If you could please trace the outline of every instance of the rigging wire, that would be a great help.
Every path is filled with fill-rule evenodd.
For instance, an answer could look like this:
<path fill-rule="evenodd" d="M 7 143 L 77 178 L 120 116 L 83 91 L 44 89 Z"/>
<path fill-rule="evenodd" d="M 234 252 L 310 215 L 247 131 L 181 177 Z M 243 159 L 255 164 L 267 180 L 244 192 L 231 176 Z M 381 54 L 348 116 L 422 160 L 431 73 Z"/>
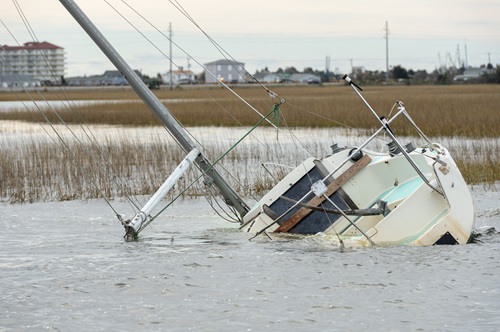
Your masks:
<path fill-rule="evenodd" d="M 59 142 L 47 131 L 45 127 L 39 124 L 43 130 L 44 130 L 54 143 L 60 146 L 65 148 L 72 158 L 70 159 L 74 164 L 83 174 L 87 173 L 81 164 L 77 163 L 77 158 L 71 150 L 69 146 L 55 129 L 53 125 L 40 108 L 34 99 L 30 96 L 35 107 L 46 120 L 49 125 L 53 130 L 55 134 L 59 140 Z M 99 188 L 93 178 L 90 178 L 91 184 L 92 182 L 100 194 L 102 196 L 118 218 L 121 219 L 121 215 L 116 211 L 104 194 Z M 28 90 L 23 85 L 17 74 L 13 72 L 9 69 L 16 79 L 21 86 L 23 86 L 24 91 L 30 95 Z M 22 101 L 23 106 L 29 111 L 32 110 Z M 1 57 L 3 62 L 3 57 Z"/>
<path fill-rule="evenodd" d="M 121 1 L 125 4 L 133 11 L 166 38 L 187 55 L 189 56 L 199 65 L 205 69 L 205 71 L 218 80 L 221 85 L 222 85 L 229 91 L 234 95 L 257 114 L 261 117 L 264 116 L 252 105 L 232 89 L 225 83 L 219 79 L 196 59 L 191 57 L 188 53 L 176 43 L 167 36 L 160 30 L 153 25 L 152 23 L 139 13 L 132 7 L 127 4 L 124 0 Z M 174 63 L 172 59 L 171 59 L 143 33 L 134 25 L 120 12 L 112 5 L 107 1 L 109 0 L 104 0 L 109 6 L 131 26 L 165 57 Z M 268 119 L 267 122 L 274 126 Z"/>
<path fill-rule="evenodd" d="M 241 74 L 240 69 L 233 64 L 238 62 L 219 44 L 209 35 L 204 30 L 192 17 L 182 5 L 176 0 L 169 0 L 170 3 L 176 8 L 191 22 L 200 30 L 221 54 L 227 60 L 231 63 L 232 67 L 236 70 Z M 355 129 L 355 128 L 344 123 L 335 120 L 304 109 L 297 106 L 290 105 L 302 111 L 330 121 L 337 124 L 350 129 Z M 274 94 L 276 98 L 278 98 L 277 94 L 268 89 L 265 85 L 243 67 L 242 70 L 271 95 Z M 229 61 L 228 57 L 233 61 L 234 62 Z M 125 0 L 121 1 L 125 3 Z"/>
<path fill-rule="evenodd" d="M 229 87 L 222 82 L 220 83 L 222 84 L 229 90 L 248 105 L 262 117 L 263 115 L 254 108 L 237 94 Z M 229 55 L 230 56 L 226 51 L 222 48 L 209 36 L 200 28 L 200 29 L 214 45 L 216 48 Z M 272 92 L 254 77 L 249 73 L 245 70 L 247 74 L 248 74 L 253 78 L 271 95 Z M 271 125 L 272 125 L 277 129 L 279 129 L 278 126 L 273 124 L 271 120 Z M 262 120 L 265 120 L 269 122 L 266 115 Z M 275 98 L 279 97 L 275 94 L 274 96 L 271 96 L 271 98 Z M 281 113 L 278 117 L 278 119 L 284 116 Z M 104 0 L 109 5 L 114 9 L 109 3 L 108 1 Z M 194 20 L 192 22 L 197 26 L 199 27 Z M 192 20 L 190 16 L 189 15 L 185 17 L 187 17 L 191 20 Z M 148 38 L 143 35 L 147 40 L 151 42 Z M 66 123 L 60 118 L 61 122 Z M 123 2 L 125 3 L 126 2 L 122 0 L 122 2 Z M 241 140 L 236 143 L 238 144 Z M 226 59 L 228 58 L 225 55 Z M 231 57 L 233 60 L 235 59 Z M 313 114 L 315 113 L 309 112 Z M 171 1 L 170 1 L 171 3 L 173 2 Z M 143 34 L 140 32 L 139 32 L 139 33 Z M 182 6 L 181 8 L 183 9 Z M 124 19 L 126 20 L 125 17 Z M 220 160 L 219 158 L 218 161 Z M 177 1 L 176 2 L 177 4 Z"/>
<path fill-rule="evenodd" d="M 210 36 L 194 19 L 180 3 L 176 0 L 174 4 L 172 0 L 168 1 L 178 10 L 194 25 L 201 31 L 220 53 L 224 58 L 230 62 L 232 67 L 241 75 L 241 71 L 239 67 L 235 67 L 234 63 L 238 63 L 236 59 Z M 240 68 L 265 90 L 273 100 L 275 99 L 279 99 L 279 97 L 276 93 L 272 91 L 253 75 L 249 72 L 243 67 Z M 310 156 L 313 156 L 307 149 L 303 143 L 297 138 L 293 132 L 289 130 L 288 133 L 294 141 L 299 143 L 299 147 L 304 151 Z M 273 125 L 271 122 L 273 121 L 267 121 L 280 132 L 279 126 Z M 281 99 L 279 103 L 283 104 L 285 103 L 285 99 Z M 228 86 L 224 86 L 228 89 L 232 91 L 232 89 Z M 200 64 L 205 71 L 207 68 Z M 213 73 L 210 74 L 217 79 Z M 125 0 L 120 1 L 125 2 Z M 232 62 L 228 59 L 230 58 Z"/>
<path fill-rule="evenodd" d="M 190 57 L 208 73 L 219 81 L 221 85 L 236 96 L 258 114 L 261 118 L 263 115 L 259 112 L 225 83 L 221 81 L 210 71 L 202 64 L 194 58 L 185 50 L 176 43 L 159 29 L 150 21 L 124 0 L 121 0 L 125 5 L 161 35 L 181 50 L 186 55 Z M 215 48 L 227 59 L 228 55 L 235 63 L 237 61 L 226 51 L 211 37 L 202 29 L 183 7 L 179 4 L 175 4 L 170 1 L 174 6 L 177 9 L 190 21 L 213 43 Z M 181 68 L 171 59 L 137 28 L 128 20 L 114 7 L 106 0 L 104 0 L 109 6 L 140 34 L 154 47 L 167 59 L 169 59 L 179 69 Z M 247 74 L 253 78 L 257 82 L 269 93 L 272 99 L 278 99 L 280 104 L 286 103 L 284 99 L 279 99 L 277 94 L 271 91 L 261 82 L 243 68 Z M 312 157 L 312 155 L 301 141 L 297 138 L 293 132 L 289 130 L 287 133 L 297 145 L 297 141 L 299 148 L 305 152 L 308 156 Z M 265 120 L 278 130 L 280 130 L 280 128 L 273 124 L 269 119 Z M 222 109 L 234 119 L 234 116 L 224 108 Z M 215 99 L 209 95 L 209 96 L 213 101 Z M 237 68 L 234 69 L 241 73 Z M 188 131 L 191 137 L 193 136 Z M 221 103 L 215 102 L 219 105 Z M 240 125 L 242 124 L 238 121 L 237 121 Z M 264 143 L 263 146 L 267 147 Z M 193 137 L 195 141 L 197 139 Z"/>
<path fill-rule="evenodd" d="M 220 156 L 213 162 L 211 167 L 213 168 L 231 151 L 254 130 L 267 118 L 277 111 L 275 110 L 279 108 L 279 104 L 276 104 L 274 109 L 267 113 L 265 117 L 261 119 L 244 135 L 234 144 L 225 152 Z M 199 180 L 207 173 L 204 170 L 200 175 L 184 188 L 173 200 L 153 216 L 150 216 L 150 219 L 145 223 L 141 227 L 137 232 L 137 234 L 139 233 L 148 225 L 162 213 L 176 200 L 180 197 Z"/>
<path fill-rule="evenodd" d="M 29 94 L 32 99 L 32 101 L 36 108 L 45 119 L 48 124 L 52 128 L 60 143 L 57 143 L 57 140 L 40 124 L 43 129 L 54 142 L 55 143 L 65 148 L 72 158 L 71 159 L 75 166 L 81 170 L 83 174 L 87 173 L 88 174 L 81 164 L 78 163 L 75 154 L 71 150 L 69 146 L 64 140 L 44 113 L 30 94 L 28 90 L 24 86 L 16 73 L 14 73 L 9 67 L 9 69 L 15 77 L 18 82 L 23 87 L 25 92 Z M 91 183 L 93 183 L 96 189 L 104 199 L 108 205 L 114 212 L 118 219 L 121 219 L 121 215 L 114 208 L 104 194 L 99 188 L 97 184 L 93 178 L 90 178 Z M 31 111 L 23 101 L 22 103 L 28 111 Z M 3 62 L 3 58 L 1 55 L 0 57 Z"/>
<path fill-rule="evenodd" d="M 48 118 L 44 114 L 42 109 L 41 109 L 36 105 L 39 110 L 45 118 L 46 122 L 50 124 L 53 130 L 59 137 L 59 139 L 66 147 L 66 148 L 70 153 L 70 155 L 74 158 L 71 160 L 75 160 L 77 159 L 75 155 L 71 153 L 70 149 L 64 141 L 65 140 L 61 137 L 60 137 L 58 133 Z M 52 110 L 54 114 L 56 114 L 57 118 L 62 122 L 79 142 L 82 143 L 79 139 L 60 116 L 57 112 L 56 110 L 51 107 Z M 107 202 L 117 215 L 118 216 L 120 216 L 114 209 L 106 198 L 101 191 L 101 196 L 103 196 L 107 201 Z M 20 11 L 20 7 L 18 7 L 18 11 L 24 22 L 27 22 L 27 20 L 22 14 Z M 32 36 L 34 40 L 38 40 L 37 39 L 30 30 L 28 27 L 28 30 Z M 50 106 L 51 106 L 45 99 L 43 95 L 41 95 L 42 99 Z M 100 193 L 99 187 L 96 185 L 95 186 Z M 92 183 L 94 183 L 95 185 L 95 180 L 92 179 Z M 54 140 L 48 132 L 46 133 Z M 45 62 L 47 63 L 47 59 L 44 57 Z M 34 103 L 34 98 L 30 95 Z M 82 173 L 84 171 L 83 168 L 79 167 L 82 169 Z M 78 164 L 75 162 L 76 165 L 80 165 Z"/>
<path fill-rule="evenodd" d="M 240 68 L 234 66 L 234 63 L 237 63 L 236 59 L 219 44 L 198 24 L 181 4 L 176 0 L 169 0 L 170 3 L 177 9 L 207 37 L 207 38 L 221 54 L 224 58 L 230 62 L 233 68 L 241 74 Z M 249 76 L 264 89 L 270 94 L 271 98 L 278 98 L 278 95 L 273 92 L 269 89 L 259 80 L 253 75 L 249 72 L 242 66 L 243 71 Z M 297 140 L 294 142 L 298 142 L 299 146 L 311 156 L 312 156 L 299 139 L 294 135 L 292 131 L 288 132 Z M 354 128 L 347 125 L 325 117 L 323 118 L 331 121 L 335 123 L 349 128 Z M 302 111 L 318 116 L 322 117 L 318 114 L 302 109 Z M 278 131 L 280 126 L 275 126 Z M 229 61 L 228 57 L 233 61 L 234 62 Z M 121 1 L 125 3 L 125 0 L 121 0 Z M 207 69 L 203 66 L 202 66 L 205 70 Z"/>
<path fill-rule="evenodd" d="M 328 221 L 330 225 L 329 228 L 330 226 L 333 230 L 339 242 L 340 249 L 342 252 L 345 248 L 345 247 L 344 243 L 336 229 L 337 228 L 333 226 L 334 221 L 331 220 L 329 213 L 325 212 L 327 211 L 327 209 L 324 205 L 324 202 L 321 202 L 320 204 L 324 212 L 324 214 Z"/>
<path fill-rule="evenodd" d="M 171 59 L 155 44 L 143 33 L 129 20 L 110 3 L 106 0 L 104 0 L 108 5 L 132 27 L 146 40 L 155 48 L 167 59 L 172 62 L 175 66 L 183 71 L 175 62 Z M 211 74 L 215 77 L 215 75 L 209 71 L 200 63 L 173 41 L 141 14 L 127 3 L 125 1 L 121 1 L 137 15 L 157 31 L 164 37 L 175 45 L 188 56 L 201 66 L 204 67 L 207 72 Z M 220 83 L 224 86 L 234 94 L 251 108 L 258 114 L 262 117 L 261 113 L 259 112 L 250 104 L 226 85 L 222 82 Z M 241 125 L 241 123 L 225 108 L 209 94 L 205 92 L 209 97 L 213 101 L 218 105 L 231 117 L 237 122 Z M 201 146 L 203 147 L 203 144 L 199 141 L 190 133 L 188 129 L 183 126 L 183 128 L 189 135 L 194 140 Z M 219 165 L 222 169 L 234 179 L 236 180 L 232 174 L 221 164 Z"/>
<path fill-rule="evenodd" d="M 129 20 L 110 3 L 106 0 L 104 0 L 107 4 L 131 26 L 166 58 L 168 59 L 178 68 L 177 64 L 171 59 L 143 33 Z M 141 18 L 168 40 L 181 50 L 181 51 L 192 58 L 186 51 L 174 42 L 147 19 L 135 9 L 123 0 L 121 1 Z M 279 127 L 259 112 L 249 103 L 223 82 L 220 79 L 219 82 L 228 90 L 258 114 L 264 120 L 269 123 L 279 131 Z M 189 15 L 185 10 L 181 10 L 186 17 L 197 26 L 223 55 L 227 60 L 226 52 L 209 36 L 199 26 Z M 271 91 L 260 82 L 259 83 L 269 94 L 272 99 L 277 99 L 280 101 L 276 104 L 281 104 L 286 101 L 283 99 L 278 99 L 278 95 Z M 198 61 L 195 58 L 194 61 L 204 68 L 206 72 L 210 74 L 215 78 L 217 77 Z M 276 112 L 276 108 L 273 114 L 278 114 L 275 117 L 275 122 L 278 123 L 281 112 Z M 292 141 L 296 142 L 300 142 L 290 130 L 290 133 L 292 137 Z M 300 146 L 308 155 L 311 155 L 302 143 Z M 230 176 L 234 178 L 232 174 L 226 170 L 222 164 L 219 164 Z M 246 72 L 257 81 L 251 74 Z M 237 144 L 239 144 L 240 140 Z M 227 112 L 227 111 L 223 108 Z"/>
<path fill-rule="evenodd" d="M 169 37 L 159 29 L 150 21 L 124 0 L 121 0 L 125 5 L 154 29 L 183 52 L 186 55 L 192 59 L 208 73 L 213 77 L 218 80 L 220 84 L 248 106 L 261 117 L 264 117 L 259 111 L 221 80 L 217 78 L 215 74 L 210 71 L 202 64 L 176 43 Z M 235 62 L 238 62 L 211 37 L 203 30 L 181 5 L 177 3 L 178 5 L 174 4 L 170 1 L 173 5 L 209 39 L 217 50 L 229 61 L 228 56 Z M 181 68 L 171 59 L 145 35 L 119 12 L 119 11 L 106 0 L 104 0 L 107 4 L 154 47 L 167 59 L 173 63 L 179 69 Z M 271 98 L 281 104 L 285 103 L 286 99 L 280 99 L 277 94 L 269 89 L 249 72 L 243 68 L 246 74 L 250 76 L 264 89 L 268 92 Z M 288 131 L 288 134 L 297 142 L 299 142 L 299 147 L 310 156 L 312 156 L 310 152 L 306 149 L 305 145 L 298 140 L 292 131 Z M 264 119 L 278 131 L 281 129 L 268 119 Z M 241 75 L 241 71 L 232 64 L 231 64 L 233 68 L 237 70 Z M 209 95 L 212 100 L 214 98 Z"/>
<path fill-rule="evenodd" d="M 186 55 L 192 59 L 208 73 L 213 77 L 218 80 L 220 84 L 234 95 L 241 101 L 249 107 L 261 117 L 264 117 L 259 111 L 221 80 L 217 78 L 215 74 L 210 71 L 202 64 L 176 43 L 169 37 L 159 29 L 150 21 L 124 0 L 121 0 L 126 6 L 165 38 L 178 48 Z M 210 40 L 223 56 L 227 59 L 228 56 L 236 62 L 233 57 L 218 44 L 215 41 L 215 40 L 206 33 L 187 12 L 182 6 L 173 4 L 174 6 L 196 26 L 200 29 L 205 36 Z M 181 68 L 171 59 L 143 33 L 112 5 L 106 0 L 104 0 L 109 6 L 154 47 L 167 59 L 173 63 L 177 68 Z M 265 89 L 273 100 L 277 99 L 280 104 L 284 104 L 286 99 L 279 99 L 278 95 L 267 88 L 263 83 L 258 80 L 251 74 L 243 68 L 243 70 Z M 301 142 L 300 147 L 310 156 L 312 156 Z M 279 128 L 268 119 L 265 119 L 269 124 L 279 130 Z M 294 136 L 293 132 L 289 132 L 290 136 Z M 233 66 L 237 71 L 241 73 L 242 72 Z"/>
<path fill-rule="evenodd" d="M 61 101 L 66 101 L 75 119 L 81 121 L 80 127 L 89 141 L 92 147 L 97 153 L 103 163 L 106 163 L 102 149 L 96 137 L 92 133 L 82 114 L 78 110 L 73 100 L 71 100 L 65 89 L 63 87 L 59 87 L 60 92 L 63 94 L 64 98 L 61 98 Z M 45 102 L 60 121 L 64 125 L 80 144 L 84 150 L 90 157 L 94 157 L 91 151 L 86 147 L 53 107 L 47 101 L 43 95 L 41 94 L 39 89 L 36 89 L 37 93 Z M 29 23 L 29 21 L 23 11 L 17 0 L 12 0 L 20 17 L 23 21 L 28 32 L 34 41 L 39 42 L 39 40 L 34 30 Z M 137 198 L 125 194 L 124 196 L 128 203 L 129 203 L 133 210 L 140 210 L 140 204 Z M 112 163 L 107 163 L 113 172 L 113 181 L 119 180 L 121 186 L 128 188 L 124 179 L 117 176 L 117 172 Z M 40 53 L 51 75 L 51 78 L 57 78 L 52 67 L 49 63 L 45 53 L 40 51 Z M 1 22 L 19 46 L 20 44 L 3 22 Z M 40 74 L 45 81 L 46 77 L 35 63 L 35 68 Z M 58 96 L 56 88 L 50 87 L 51 91 L 55 92 L 57 97 Z M 94 162 L 94 168 L 96 165 L 100 165 Z"/>
<path fill-rule="evenodd" d="M 85 171 L 81 165 L 77 160 L 78 159 L 61 136 L 48 118 L 45 113 L 38 105 L 30 92 L 25 89 L 25 91 L 30 97 L 33 103 L 49 125 L 56 134 L 64 147 L 70 154 L 74 162 L 86 177 L 90 179 L 97 191 L 107 200 L 104 194 L 99 188 L 96 181 L 89 176 L 90 171 Z M 39 89 L 36 89 L 37 93 L 43 101 L 49 108 L 56 117 L 66 128 L 89 156 L 93 157 L 92 152 L 85 146 L 81 140 L 63 119 L 57 111 L 46 99 Z M 98 153 L 99 157 L 104 161 L 104 155 L 98 143 L 96 138 L 91 132 L 81 113 L 77 111 L 72 113 L 73 115 L 77 114 L 83 123 L 80 127 L 93 147 Z M 28 32 L 34 41 L 39 41 L 27 18 L 17 0 L 12 0 L 15 7 Z M 64 99 L 69 107 L 75 111 L 75 103 L 70 101 L 69 97 L 64 89 L 60 86 L 60 90 L 66 98 L 62 99 L 64 106 Z M 47 66 L 52 78 L 56 77 L 52 67 L 49 63 L 45 53 L 40 51 L 41 56 Z M 2 20 L 2 24 L 19 46 L 22 46 Z M 137 204 L 133 202 L 129 195 L 124 195 L 128 202 L 138 209 Z M 43 79 L 46 80 L 44 73 L 39 69 L 37 64 L 35 64 L 36 71 L 39 72 Z M 116 170 L 110 165 L 114 172 L 114 178 L 116 181 Z M 51 88 L 51 91 L 58 93 L 56 89 Z M 21 86 L 20 78 L 15 75 Z M 118 217 L 119 215 L 113 207 L 112 208 Z M 9 62 L 9 70 L 14 74 L 11 68 Z M 51 135 L 44 129 L 49 136 Z M 112 205 L 107 201 L 108 205 Z"/>
<path fill-rule="evenodd" d="M 242 71 L 249 76 L 264 89 L 269 93 L 271 99 L 278 98 L 278 95 L 266 87 L 262 82 L 257 79 L 249 72 L 243 67 L 235 67 L 234 63 L 237 63 L 236 59 L 209 35 L 204 30 L 191 16 L 177 0 L 169 0 L 170 3 L 177 9 L 192 23 L 200 30 L 221 54 L 224 58 L 230 62 L 232 67 L 241 75 L 241 71 Z M 228 56 L 233 61 L 233 62 L 229 61 Z"/>

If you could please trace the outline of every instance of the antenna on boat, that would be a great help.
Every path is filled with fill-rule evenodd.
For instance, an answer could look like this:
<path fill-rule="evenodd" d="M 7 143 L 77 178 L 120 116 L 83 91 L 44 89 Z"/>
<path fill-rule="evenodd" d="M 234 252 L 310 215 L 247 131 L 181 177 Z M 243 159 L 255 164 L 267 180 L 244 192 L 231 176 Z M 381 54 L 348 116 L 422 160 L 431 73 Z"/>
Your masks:
<path fill-rule="evenodd" d="M 427 178 L 409 155 L 405 147 L 399 141 L 389 126 L 389 122 L 385 116 L 379 116 L 362 95 L 357 89 L 363 91 L 347 74 L 342 77 L 353 89 L 356 93 L 378 120 L 382 125 L 382 127 L 389 136 L 394 144 L 404 156 L 417 173 L 427 185 L 438 193 L 443 194 L 443 192 L 431 184 Z M 404 107 L 402 103 L 398 101 L 399 108 L 404 111 Z"/>

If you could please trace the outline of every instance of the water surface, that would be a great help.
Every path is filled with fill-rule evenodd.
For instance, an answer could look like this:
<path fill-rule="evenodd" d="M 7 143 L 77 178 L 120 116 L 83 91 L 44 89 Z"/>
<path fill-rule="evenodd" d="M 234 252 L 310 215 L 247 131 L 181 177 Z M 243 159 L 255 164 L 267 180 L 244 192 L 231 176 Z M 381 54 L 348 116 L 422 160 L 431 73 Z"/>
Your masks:
<path fill-rule="evenodd" d="M 41 203 L 26 205 L 2 205 L 0 269 L 0 330 L 115 331 L 159 330 L 176 331 L 356 331 L 363 330 L 386 331 L 496 331 L 500 323 L 500 260 L 500 235 L 490 227 L 500 228 L 500 192 L 475 189 L 474 195 L 478 211 L 477 228 L 481 234 L 482 243 L 459 246 L 362 248 L 353 250 L 340 250 L 334 238 L 321 237 L 258 239 L 251 241 L 233 225 L 220 219 L 203 199 L 179 201 L 147 229 L 136 242 L 124 242 L 122 227 L 104 201 Z M 111 203 L 121 212 L 130 210 L 127 203 L 116 200 Z"/>

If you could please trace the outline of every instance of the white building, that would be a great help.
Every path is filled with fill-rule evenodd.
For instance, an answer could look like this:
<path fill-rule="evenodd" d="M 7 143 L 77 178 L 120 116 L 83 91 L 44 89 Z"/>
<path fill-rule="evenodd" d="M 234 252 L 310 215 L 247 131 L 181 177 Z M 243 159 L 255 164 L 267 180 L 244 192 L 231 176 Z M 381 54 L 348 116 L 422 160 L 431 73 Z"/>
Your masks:
<path fill-rule="evenodd" d="M 476 68 L 472 67 L 470 67 L 466 69 L 462 75 L 456 75 L 454 78 L 455 81 L 460 81 L 475 80 L 479 78 L 483 75 L 493 74 L 495 73 L 495 69 L 488 69 L 485 67 Z"/>
<path fill-rule="evenodd" d="M 4 75 L 0 74 L 0 88 L 19 87 L 32 87 L 41 86 L 41 82 L 28 75 L 20 74 L 10 74 Z"/>
<path fill-rule="evenodd" d="M 59 83 L 65 72 L 65 56 L 64 49 L 56 45 L 43 41 L 45 42 L 28 42 L 21 46 L 16 46 L 0 45 L 0 76 L 15 75 L 27 75 L 38 81 L 45 82 Z"/>
<path fill-rule="evenodd" d="M 206 69 L 205 76 L 205 83 L 217 83 L 220 79 L 227 83 L 245 83 L 245 74 L 244 63 L 224 59 L 204 64 Z"/>
<path fill-rule="evenodd" d="M 196 83 L 196 78 L 194 73 L 190 70 L 185 70 L 181 69 L 172 71 L 172 84 L 174 85 L 187 84 L 192 84 Z M 162 78 L 163 84 L 169 85 L 170 83 L 170 72 L 168 72 L 164 74 L 163 73 Z"/>
<path fill-rule="evenodd" d="M 269 83 L 279 83 L 284 81 L 285 74 L 281 73 L 263 71 L 265 72 L 258 73 L 254 75 L 255 79 L 256 79 L 260 82 Z"/>

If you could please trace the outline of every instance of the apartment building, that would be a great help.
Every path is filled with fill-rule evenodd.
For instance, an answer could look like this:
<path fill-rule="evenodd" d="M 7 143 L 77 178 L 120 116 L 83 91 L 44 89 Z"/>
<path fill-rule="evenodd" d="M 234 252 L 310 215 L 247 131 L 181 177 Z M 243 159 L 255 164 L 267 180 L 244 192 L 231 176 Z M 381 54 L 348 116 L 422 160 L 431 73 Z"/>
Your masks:
<path fill-rule="evenodd" d="M 16 46 L 0 45 L 0 76 L 12 76 L 20 75 L 32 77 L 35 81 L 44 82 L 59 83 L 65 72 L 65 54 L 63 48 L 45 41 L 43 42 L 28 42 L 21 46 Z"/>

